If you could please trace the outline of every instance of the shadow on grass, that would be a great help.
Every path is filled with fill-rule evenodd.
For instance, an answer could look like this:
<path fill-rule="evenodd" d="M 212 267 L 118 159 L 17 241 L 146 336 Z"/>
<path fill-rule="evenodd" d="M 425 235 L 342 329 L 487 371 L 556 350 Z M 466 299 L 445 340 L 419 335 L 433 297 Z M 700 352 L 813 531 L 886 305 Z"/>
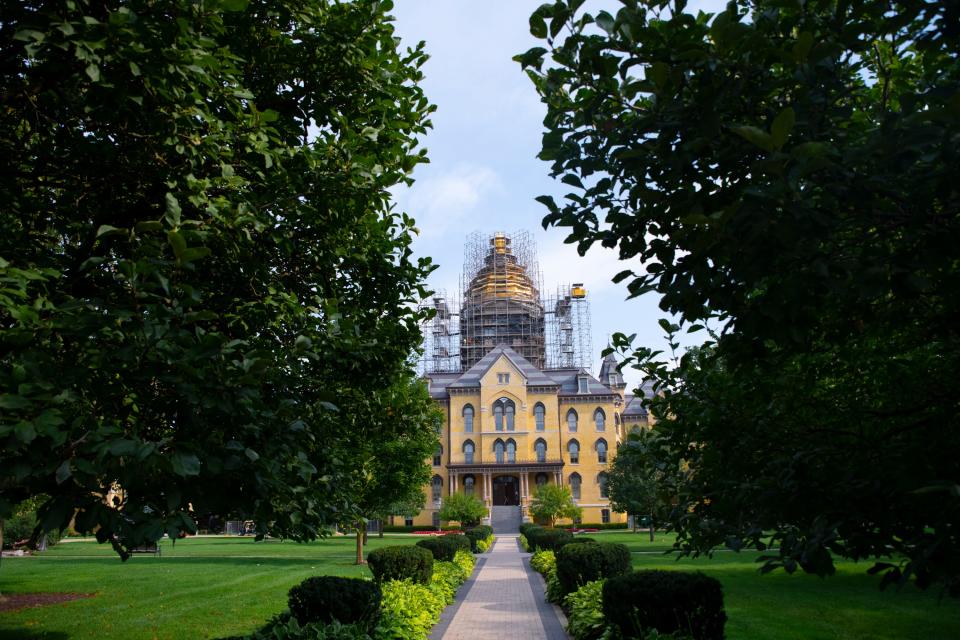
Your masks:
<path fill-rule="evenodd" d="M 36 631 L 23 628 L 17 628 L 15 629 L 0 629 L 0 640 L 68 640 L 69 636 L 66 633 L 53 631 Z"/>

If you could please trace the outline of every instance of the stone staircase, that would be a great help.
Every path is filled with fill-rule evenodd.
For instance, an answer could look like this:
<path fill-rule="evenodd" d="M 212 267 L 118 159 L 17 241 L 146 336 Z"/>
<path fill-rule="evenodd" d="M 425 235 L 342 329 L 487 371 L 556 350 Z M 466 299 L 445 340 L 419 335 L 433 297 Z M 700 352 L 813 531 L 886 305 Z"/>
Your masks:
<path fill-rule="evenodd" d="M 491 526 L 496 534 L 503 534 L 518 533 L 522 519 L 521 508 L 518 506 L 491 506 Z"/>

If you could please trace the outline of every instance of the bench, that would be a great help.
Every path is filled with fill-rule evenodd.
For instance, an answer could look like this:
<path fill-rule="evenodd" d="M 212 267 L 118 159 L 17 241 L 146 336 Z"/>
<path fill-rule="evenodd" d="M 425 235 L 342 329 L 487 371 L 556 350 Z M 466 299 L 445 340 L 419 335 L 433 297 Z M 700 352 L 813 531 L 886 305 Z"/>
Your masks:
<path fill-rule="evenodd" d="M 129 549 L 130 554 L 141 554 L 150 553 L 156 556 L 161 556 L 161 550 L 158 544 L 155 543 L 150 545 L 143 545 Z"/>

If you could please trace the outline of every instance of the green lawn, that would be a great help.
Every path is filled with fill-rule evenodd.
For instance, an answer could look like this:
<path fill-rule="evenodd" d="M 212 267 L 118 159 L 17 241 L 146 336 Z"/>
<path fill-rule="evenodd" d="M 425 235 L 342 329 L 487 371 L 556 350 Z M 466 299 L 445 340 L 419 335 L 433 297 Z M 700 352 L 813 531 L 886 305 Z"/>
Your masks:
<path fill-rule="evenodd" d="M 250 631 L 264 623 L 270 616 L 285 609 L 288 588 L 313 575 L 370 576 L 368 569 L 354 565 L 355 538 L 342 537 L 307 544 L 273 541 L 256 542 L 249 538 L 192 538 L 162 545 L 162 558 L 139 554 L 123 564 L 109 548 L 92 542 L 65 542 L 38 556 L 27 558 L 4 558 L 0 567 L 0 593 L 43 592 L 73 592 L 96 593 L 95 597 L 67 603 L 0 614 L 0 640 L 44 638 L 62 640 L 69 639 L 127 640 L 161 638 L 213 638 Z M 415 543 L 414 536 L 387 535 L 382 541 L 371 535 L 367 550 L 382 546 Z"/>
<path fill-rule="evenodd" d="M 634 553 L 633 564 L 638 569 L 698 570 L 717 578 L 723 586 L 727 616 L 727 636 L 729 640 L 775 639 L 780 640 L 860 639 L 867 640 L 896 639 L 955 640 L 960 638 L 960 603 L 947 597 L 941 598 L 937 588 L 924 593 L 910 585 L 899 591 L 894 588 L 881 592 L 878 588 L 879 579 L 865 574 L 871 563 L 840 562 L 836 575 L 824 579 L 800 573 L 789 575 L 780 570 L 766 575 L 758 574 L 757 552 L 718 552 L 711 558 L 677 560 L 662 554 L 674 542 L 671 536 L 658 535 L 655 543 L 650 543 L 646 533 L 609 532 L 591 536 L 600 540 L 627 544 Z"/>

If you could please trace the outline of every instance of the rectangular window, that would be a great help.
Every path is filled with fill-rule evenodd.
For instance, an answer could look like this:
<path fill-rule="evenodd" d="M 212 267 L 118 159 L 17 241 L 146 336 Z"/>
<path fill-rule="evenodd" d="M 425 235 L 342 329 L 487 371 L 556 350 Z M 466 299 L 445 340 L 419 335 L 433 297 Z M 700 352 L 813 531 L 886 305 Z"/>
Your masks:
<path fill-rule="evenodd" d="M 510 373 L 497 373 L 498 380 L 498 384 L 509 384 L 510 380 Z"/>
<path fill-rule="evenodd" d="M 474 463 L 474 453 L 473 451 L 469 451 L 464 453 L 465 459 L 465 463 L 470 464 Z"/>
<path fill-rule="evenodd" d="M 610 510 L 608 509 L 602 509 L 601 512 L 601 519 L 602 523 L 606 524 L 610 523 Z"/>
<path fill-rule="evenodd" d="M 414 525 L 414 523 L 413 518 L 409 517 L 406 517 L 404 521 L 404 525 L 408 527 L 410 527 Z"/>
<path fill-rule="evenodd" d="M 588 379 L 584 377 L 578 378 L 579 384 L 579 393 L 588 393 Z"/>

